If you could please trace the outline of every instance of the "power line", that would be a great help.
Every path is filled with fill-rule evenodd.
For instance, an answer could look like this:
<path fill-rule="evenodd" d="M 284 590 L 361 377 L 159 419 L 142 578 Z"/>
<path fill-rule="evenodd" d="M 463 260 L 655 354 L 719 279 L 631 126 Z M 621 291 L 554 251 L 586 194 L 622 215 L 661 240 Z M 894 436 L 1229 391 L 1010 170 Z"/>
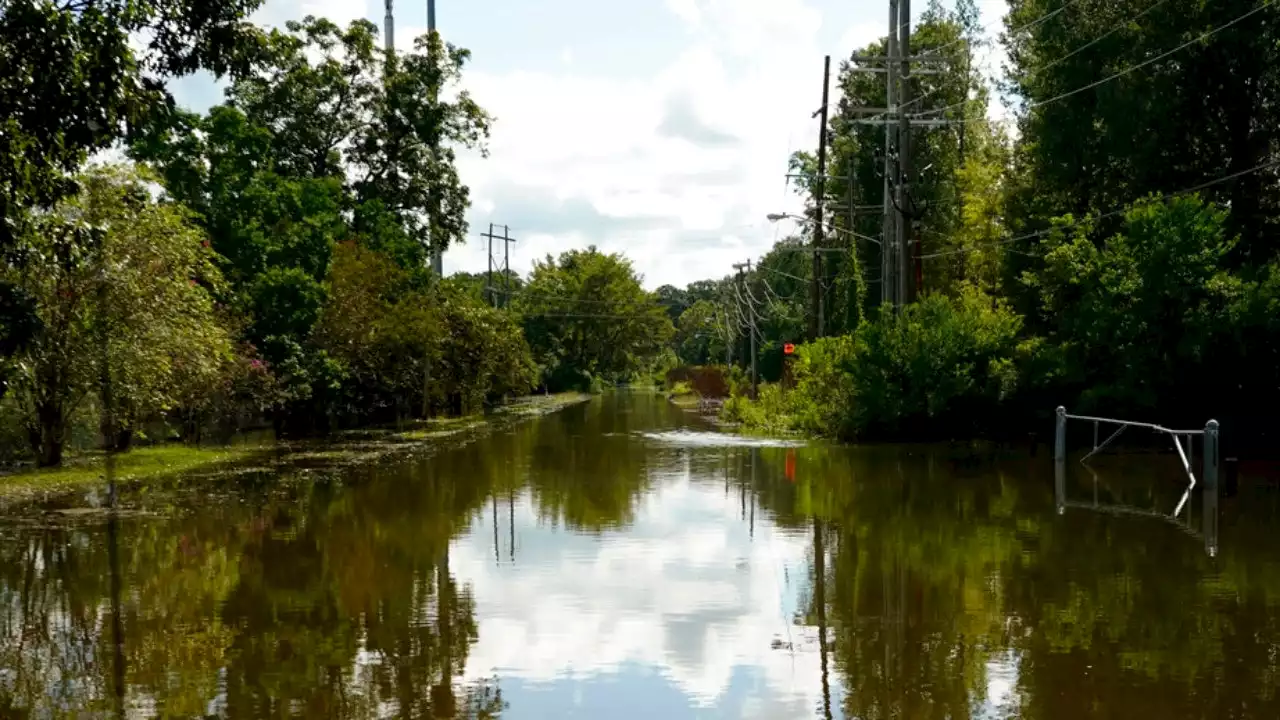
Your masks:
<path fill-rule="evenodd" d="M 1085 222 L 1099 220 L 1125 212 L 1133 206 L 1131 202 L 1100 215 L 1086 217 L 1052 228 L 1048 228 L 1001 241 L 920 256 L 921 259 L 925 259 L 955 255 L 1006 245 L 1047 235 L 1057 229 L 1064 227 L 1073 227 Z M 1159 201 L 1165 201 L 1174 197 L 1191 193 L 1256 172 L 1262 171 L 1273 167 L 1280 167 L 1280 158 L 1191 187 L 1159 196 Z"/>
<path fill-rule="evenodd" d="M 1056 59 L 1039 69 L 1043 71 L 1053 67 L 1109 37 L 1125 27 L 1129 23 L 1135 22 L 1145 16 L 1153 10 L 1167 2 L 1167 0 L 1159 0 L 1134 17 L 1123 22 L 1117 23 L 1109 31 L 1089 42 Z"/>
<path fill-rule="evenodd" d="M 1096 81 L 1039 101 L 1033 102 L 1024 107 L 1028 110 L 1039 108 L 1110 82 L 1164 59 L 1178 52 L 1242 21 L 1274 4 L 1277 0 L 1266 0 L 1262 4 L 1222 25 L 1214 28 L 1172 49 Z M 986 120 L 985 117 L 975 118 L 956 119 L 950 122 L 961 124 Z"/>
<path fill-rule="evenodd" d="M 1101 85 L 1135 71 L 1167 57 L 1191 45 L 1201 41 L 1257 13 L 1273 4 L 1277 0 L 1266 0 L 1264 3 L 1230 21 L 1172 49 L 1124 70 L 1090 84 L 1029 105 L 1027 109 L 1033 109 Z"/>
<path fill-rule="evenodd" d="M 1007 34 L 1012 35 L 1040 24 L 1062 12 L 1078 0 L 1066 0 L 1061 6 L 1044 14 L 1037 18 L 1024 24 L 1009 30 Z M 920 55 L 927 55 L 936 54 L 945 49 L 968 39 L 963 35 L 955 40 L 925 51 Z M 994 26 L 1003 22 L 1003 18 L 999 18 L 989 23 L 985 24 L 980 28 L 984 31 L 990 30 Z"/>

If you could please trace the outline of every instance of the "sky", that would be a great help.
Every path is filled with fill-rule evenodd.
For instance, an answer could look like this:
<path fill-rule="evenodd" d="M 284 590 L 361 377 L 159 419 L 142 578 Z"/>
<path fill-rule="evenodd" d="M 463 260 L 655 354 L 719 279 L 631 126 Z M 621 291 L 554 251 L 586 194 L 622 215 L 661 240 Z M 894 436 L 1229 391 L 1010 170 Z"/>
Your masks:
<path fill-rule="evenodd" d="M 493 223 L 511 228 L 511 269 L 526 275 L 535 260 L 593 244 L 604 251 L 626 253 L 648 289 L 729 275 L 733 263 L 759 258 L 789 225 L 769 223 L 766 214 L 798 211 L 803 203 L 786 185 L 787 159 L 793 151 L 816 147 L 824 54 L 833 56 L 833 74 L 841 58 L 882 36 L 888 20 L 885 0 L 635 0 L 625 3 L 594 0 L 437 0 L 437 27 L 446 41 L 473 51 L 462 84 L 496 118 L 488 144 L 489 157 L 468 151 L 460 156 L 459 171 L 472 196 L 468 242 L 445 252 L 445 273 L 485 270 L 489 242 L 480 236 Z M 344 23 L 362 17 L 382 25 L 386 0 L 268 0 L 254 20 L 273 26 L 311 14 Z M 426 27 L 426 0 L 394 0 L 397 46 L 407 48 Z M 172 85 L 179 103 L 200 111 L 221 99 L 221 89 L 208 77 L 196 76 Z M 1003 0 L 981 0 L 982 21 L 995 32 L 1005 8 Z M 927 4 L 917 0 L 916 15 Z"/>

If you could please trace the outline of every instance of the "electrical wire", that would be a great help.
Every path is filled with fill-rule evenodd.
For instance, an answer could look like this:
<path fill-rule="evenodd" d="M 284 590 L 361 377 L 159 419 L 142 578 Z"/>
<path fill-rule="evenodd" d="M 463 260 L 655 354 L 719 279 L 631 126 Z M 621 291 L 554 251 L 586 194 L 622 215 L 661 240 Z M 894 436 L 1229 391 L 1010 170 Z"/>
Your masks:
<path fill-rule="evenodd" d="M 1027 104 L 1024 109 L 1030 110 L 1042 107 L 1113 81 L 1168 57 L 1219 32 L 1232 26 L 1273 5 L 1278 0 L 1265 0 L 1262 4 L 1223 24 L 1210 30 L 1167 51 L 1098 80 L 1045 99 Z M 952 124 L 964 124 L 981 121 L 987 121 L 985 117 L 952 120 Z"/>
<path fill-rule="evenodd" d="M 1078 0 L 1066 0 L 1061 6 L 1029 22 L 1009 30 L 1007 34 L 1012 35 L 1036 26 L 1061 13 L 1068 7 Z M 931 56 L 939 53 L 943 50 L 956 44 L 966 41 L 967 37 L 961 36 L 955 40 L 920 53 L 921 56 Z M 981 30 L 986 31 L 1003 22 L 1003 17 L 982 25 Z"/>
<path fill-rule="evenodd" d="M 760 266 L 760 269 L 764 269 L 777 275 L 795 280 L 799 282 L 808 282 L 808 279 L 800 277 L 790 273 L 766 266 Z"/>
<path fill-rule="evenodd" d="M 1107 32 L 1091 41 L 1052 61 L 1039 69 L 1042 72 L 1053 67 L 1109 37 L 1125 27 L 1129 23 L 1135 22 L 1166 2 L 1168 0 L 1159 0 L 1137 15 L 1123 22 L 1117 23 Z"/>
<path fill-rule="evenodd" d="M 1126 212 L 1133 205 L 1130 203 L 1099 215 L 1086 217 L 1061 225 L 1037 231 L 997 242 L 918 256 L 920 260 L 962 254 L 988 248 L 998 247 L 1044 236 L 1063 227 L 1074 227 L 1085 222 L 1100 220 Z M 1174 197 L 1191 193 L 1256 172 L 1262 171 L 1273 167 L 1280 167 L 1280 158 L 1262 163 L 1251 168 L 1237 172 L 1191 187 L 1159 196 L 1159 200 L 1165 201 Z"/>

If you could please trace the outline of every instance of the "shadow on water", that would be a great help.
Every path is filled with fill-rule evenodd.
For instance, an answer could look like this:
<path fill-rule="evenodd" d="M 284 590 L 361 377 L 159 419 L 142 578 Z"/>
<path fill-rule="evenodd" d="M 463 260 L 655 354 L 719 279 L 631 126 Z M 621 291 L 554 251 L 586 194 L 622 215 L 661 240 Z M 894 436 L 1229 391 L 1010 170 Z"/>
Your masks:
<path fill-rule="evenodd" d="M 467 718 L 588 717 L 1079 718 L 1083 717 L 1280 718 L 1280 554 L 1271 531 L 1278 499 L 1272 486 L 1242 484 L 1238 498 L 1194 498 L 1176 519 L 1166 519 L 1186 486 L 1169 458 L 1099 458 L 1092 472 L 1073 464 L 1058 483 L 1049 457 L 977 459 L 940 448 L 835 446 L 752 441 L 716 435 L 659 398 L 637 392 L 616 394 L 508 428 L 433 457 L 407 457 L 273 481 L 260 473 L 227 477 L 215 493 L 122 491 L 104 515 L 18 517 L 0 523 L 0 717 L 50 717 L 123 714 L 166 717 Z"/>

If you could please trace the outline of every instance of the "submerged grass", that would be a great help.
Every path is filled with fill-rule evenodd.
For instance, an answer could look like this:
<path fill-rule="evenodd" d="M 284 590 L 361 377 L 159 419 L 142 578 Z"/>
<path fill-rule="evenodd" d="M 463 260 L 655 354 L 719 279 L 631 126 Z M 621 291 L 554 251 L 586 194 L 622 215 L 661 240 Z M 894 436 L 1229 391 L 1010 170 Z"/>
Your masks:
<path fill-rule="evenodd" d="M 115 457 L 115 477 L 118 482 L 130 483 L 212 469 L 232 470 L 231 465 L 270 453 L 286 452 L 275 462 L 326 462 L 371 460 L 401 448 L 416 448 L 485 428 L 501 417 L 535 416 L 554 412 L 589 399 L 590 395 L 578 392 L 517 398 L 488 416 L 480 415 L 419 421 L 401 429 L 372 428 L 341 433 L 334 438 L 306 442 L 294 447 L 264 443 L 223 446 L 192 446 L 177 444 L 140 447 Z M 0 475 L 0 504 L 4 505 L 81 490 L 102 482 L 105 474 L 105 454 L 99 450 L 70 457 L 62 467 L 41 469 L 31 468 Z"/>
<path fill-rule="evenodd" d="M 200 468 L 242 460 L 268 450 L 269 446 L 249 445 L 202 447 L 174 444 L 139 448 L 117 455 L 115 459 L 115 474 L 118 481 L 136 481 L 164 475 L 186 472 Z M 24 470 L 0 477 L 0 496 L 5 499 L 72 490 L 101 482 L 105 472 L 105 453 L 93 452 L 79 455 L 62 467 Z"/>

